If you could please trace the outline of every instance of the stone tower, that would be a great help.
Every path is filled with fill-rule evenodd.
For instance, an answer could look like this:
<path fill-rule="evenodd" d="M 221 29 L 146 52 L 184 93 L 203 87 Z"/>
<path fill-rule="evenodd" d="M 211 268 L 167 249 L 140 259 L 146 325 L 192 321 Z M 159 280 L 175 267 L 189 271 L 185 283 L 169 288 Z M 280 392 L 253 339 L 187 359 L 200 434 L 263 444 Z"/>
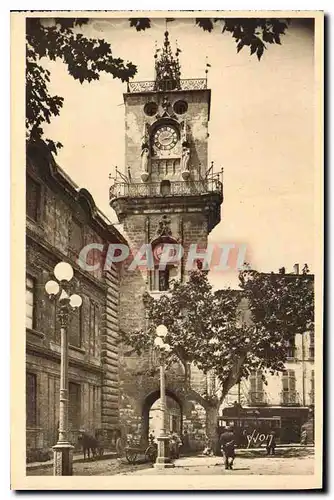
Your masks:
<path fill-rule="evenodd" d="M 197 244 L 199 249 L 206 247 L 208 234 L 220 222 L 220 206 L 223 200 L 222 183 L 219 174 L 214 174 L 208 166 L 208 124 L 210 117 L 210 100 L 211 92 L 207 87 L 207 79 L 181 79 L 178 48 L 173 55 L 167 30 L 166 30 L 163 47 L 155 53 L 155 81 L 130 82 L 124 95 L 125 111 L 125 168 L 122 173 L 116 170 L 116 176 L 110 190 L 110 202 L 124 228 L 131 250 L 135 252 L 144 244 L 151 244 L 155 266 L 152 270 L 143 269 L 130 272 L 125 265 L 122 279 L 120 302 L 120 321 L 122 330 L 141 328 L 146 320 L 142 299 L 143 292 L 148 290 L 155 296 L 167 292 L 171 278 L 186 279 L 185 264 L 190 244 Z M 132 393 L 137 405 L 137 413 L 141 415 L 143 402 L 156 381 L 148 388 L 146 379 L 131 378 L 128 367 L 136 365 L 130 355 L 128 359 L 124 359 L 123 395 Z M 185 253 L 179 263 L 160 270 L 158 264 L 162 243 L 181 243 Z"/>

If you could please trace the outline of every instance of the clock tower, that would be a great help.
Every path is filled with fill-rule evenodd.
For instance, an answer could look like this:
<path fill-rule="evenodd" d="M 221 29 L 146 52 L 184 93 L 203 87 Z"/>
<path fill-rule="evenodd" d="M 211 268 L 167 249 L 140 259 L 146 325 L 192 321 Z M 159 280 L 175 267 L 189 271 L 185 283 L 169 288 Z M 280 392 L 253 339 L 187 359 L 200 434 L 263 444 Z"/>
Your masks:
<path fill-rule="evenodd" d="M 124 95 L 125 111 L 125 171 L 121 173 L 117 168 L 113 184 L 110 189 L 110 205 L 116 212 L 120 222 L 122 223 L 132 251 L 138 250 L 144 243 L 151 244 L 155 262 L 157 262 L 163 242 L 172 242 L 181 244 L 184 250 L 183 258 L 179 264 L 163 271 L 155 270 L 141 272 L 146 288 L 153 292 L 167 291 L 171 278 L 186 279 L 185 263 L 189 246 L 196 243 L 202 249 L 206 247 L 208 234 L 220 220 L 220 206 L 223 200 L 222 181 L 220 174 L 212 172 L 208 165 L 208 125 L 210 117 L 210 100 L 211 92 L 207 87 L 207 79 L 181 79 L 181 74 L 178 48 L 172 52 L 168 31 L 165 31 L 163 47 L 155 52 L 155 81 L 130 82 Z"/>
<path fill-rule="evenodd" d="M 130 82 L 124 95 L 125 111 L 125 169 L 121 173 L 116 167 L 116 174 L 110 190 L 110 205 L 116 212 L 133 256 L 144 245 L 152 250 L 153 265 L 133 268 L 131 258 L 126 261 L 122 267 L 119 301 L 119 316 L 111 320 L 119 322 L 121 331 L 132 332 L 145 328 L 146 318 L 143 296 L 148 290 L 154 298 L 167 292 L 172 279 L 186 280 L 189 271 L 186 265 L 190 246 L 198 244 L 198 251 L 206 249 L 208 234 L 220 222 L 220 209 L 223 198 L 222 180 L 220 174 L 212 172 L 208 165 L 208 125 L 210 117 L 210 93 L 206 79 L 182 79 L 179 60 L 179 49 L 172 53 L 168 31 L 165 32 L 163 48 L 155 53 L 155 77 L 154 81 Z M 120 404 L 121 425 L 129 429 L 141 423 L 142 437 L 148 436 L 149 409 L 153 401 L 159 397 L 159 382 L 157 377 L 148 375 L 156 363 L 153 352 L 137 357 L 130 348 L 120 348 L 119 356 Z M 181 367 L 178 365 L 168 370 L 166 385 L 167 394 L 175 397 L 185 410 L 188 401 Z M 165 243 L 182 244 L 183 258 L 161 269 L 159 260 Z M 194 389 L 199 391 L 208 386 L 205 376 L 194 369 L 191 373 L 191 384 Z"/>

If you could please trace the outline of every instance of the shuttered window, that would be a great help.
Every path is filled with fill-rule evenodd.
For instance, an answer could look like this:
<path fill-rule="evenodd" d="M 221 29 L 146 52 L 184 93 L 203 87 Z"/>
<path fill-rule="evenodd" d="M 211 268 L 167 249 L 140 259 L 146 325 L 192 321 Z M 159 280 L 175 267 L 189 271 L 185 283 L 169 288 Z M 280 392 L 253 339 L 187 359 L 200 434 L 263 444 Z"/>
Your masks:
<path fill-rule="evenodd" d="M 27 371 L 26 376 L 26 427 L 35 427 L 37 423 L 37 378 L 35 374 L 29 373 Z"/>
<path fill-rule="evenodd" d="M 28 328 L 33 329 L 35 325 L 35 279 L 30 276 L 26 276 L 26 328 Z"/>
<path fill-rule="evenodd" d="M 310 404 L 314 404 L 315 398 L 315 385 L 314 374 L 314 370 L 311 371 L 310 386 Z"/>
<path fill-rule="evenodd" d="M 262 375 L 260 371 L 257 371 L 252 373 L 249 380 L 250 380 L 250 391 L 249 395 L 250 397 L 250 401 L 252 404 L 261 403 L 264 401 L 264 389 Z"/>
<path fill-rule="evenodd" d="M 283 388 L 282 395 L 283 403 L 286 404 L 292 404 L 297 402 L 296 385 L 296 380 L 295 371 L 293 370 L 287 370 L 283 372 L 282 377 L 282 390 Z"/>
<path fill-rule="evenodd" d="M 295 336 L 294 336 L 290 338 L 287 343 L 287 357 L 290 358 L 294 358 L 295 356 Z"/>
<path fill-rule="evenodd" d="M 310 331 L 310 337 L 309 354 L 309 358 L 314 359 L 314 332 L 312 331 Z"/>

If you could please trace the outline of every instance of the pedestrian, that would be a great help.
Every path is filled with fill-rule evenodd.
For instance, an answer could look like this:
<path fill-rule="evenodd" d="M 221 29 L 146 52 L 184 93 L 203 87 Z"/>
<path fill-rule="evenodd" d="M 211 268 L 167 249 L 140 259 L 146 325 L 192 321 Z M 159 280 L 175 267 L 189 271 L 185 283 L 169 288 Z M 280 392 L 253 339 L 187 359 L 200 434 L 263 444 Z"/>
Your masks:
<path fill-rule="evenodd" d="M 173 432 L 171 435 L 170 441 L 171 445 L 171 452 L 172 458 L 178 459 L 180 455 L 180 448 L 182 444 L 182 442 L 180 438 L 176 432 Z"/>
<path fill-rule="evenodd" d="M 271 455 L 269 454 L 275 455 L 276 441 L 276 434 L 274 430 L 272 430 L 268 436 L 267 439 L 266 443 L 267 455 Z"/>
<path fill-rule="evenodd" d="M 232 428 L 226 427 L 223 431 L 220 436 L 220 444 L 222 452 L 224 456 L 225 468 L 227 471 L 228 469 L 232 470 L 235 457 L 235 437 Z"/>
<path fill-rule="evenodd" d="M 154 431 L 151 431 L 150 435 L 149 433 L 149 442 L 150 444 L 154 444 L 155 442 L 155 438 Z"/>
<path fill-rule="evenodd" d="M 212 449 L 210 445 L 210 440 L 207 435 L 206 433 L 204 437 L 205 447 L 203 451 L 203 454 L 206 455 L 212 455 Z"/>
<path fill-rule="evenodd" d="M 182 438 L 182 452 L 183 454 L 187 454 L 189 451 L 190 445 L 189 436 L 187 430 L 184 430 L 184 432 Z"/>

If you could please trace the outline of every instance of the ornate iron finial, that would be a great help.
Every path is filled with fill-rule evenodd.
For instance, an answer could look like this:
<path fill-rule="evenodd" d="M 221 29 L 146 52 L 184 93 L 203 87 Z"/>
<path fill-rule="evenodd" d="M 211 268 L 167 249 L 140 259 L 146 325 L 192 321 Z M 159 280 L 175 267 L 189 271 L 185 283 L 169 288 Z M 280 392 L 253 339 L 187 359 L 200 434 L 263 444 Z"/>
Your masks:
<path fill-rule="evenodd" d="M 179 53 L 181 52 L 179 48 L 176 49 L 175 56 L 173 55 L 169 39 L 169 33 L 166 28 L 164 35 L 163 49 L 156 49 L 155 56 L 155 71 L 156 75 L 155 80 L 155 84 L 156 90 L 162 90 L 166 91 L 170 90 L 181 89 L 180 80 L 181 73 L 180 72 Z"/>

